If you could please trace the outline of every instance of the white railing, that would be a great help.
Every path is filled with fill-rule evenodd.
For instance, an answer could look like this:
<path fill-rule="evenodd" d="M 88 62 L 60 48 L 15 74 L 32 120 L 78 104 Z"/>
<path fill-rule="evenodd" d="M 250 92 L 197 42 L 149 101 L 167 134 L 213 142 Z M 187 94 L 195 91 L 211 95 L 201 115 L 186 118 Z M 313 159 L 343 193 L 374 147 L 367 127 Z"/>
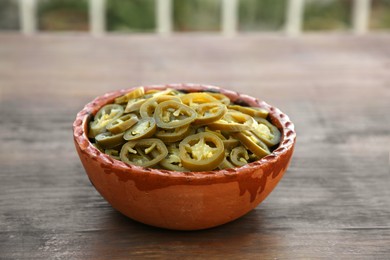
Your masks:
<path fill-rule="evenodd" d="M 31 34 L 35 33 L 37 29 L 36 8 L 36 1 L 34 0 L 19 0 L 19 15 L 21 31 L 25 34 Z"/>
<path fill-rule="evenodd" d="M 157 4 L 156 3 L 157 27 L 156 29 L 158 33 L 162 35 L 166 35 L 170 34 L 173 30 L 173 24 L 172 17 L 173 19 L 172 6 L 172 0 L 155 0 Z"/>
<path fill-rule="evenodd" d="M 237 33 L 238 21 L 238 1 L 240 0 L 222 0 L 222 27 L 222 33 L 226 35 L 227 36 L 232 36 Z"/>
<path fill-rule="evenodd" d="M 285 33 L 289 36 L 296 36 L 302 34 L 302 23 L 305 4 L 305 0 L 288 0 L 286 11 L 286 16 Z M 238 4 L 239 0 L 222 0 L 221 23 L 222 33 L 227 36 L 234 36 L 238 31 Z M 371 0 L 353 0 L 354 2 L 352 13 L 352 32 L 356 34 L 365 34 L 368 30 L 368 25 L 371 6 Z M 37 0 L 19 0 L 20 19 L 21 31 L 25 34 L 34 34 L 37 30 L 37 16 L 36 12 Z M 105 13 L 106 0 L 89 0 L 89 6 L 90 30 L 91 34 L 97 36 L 104 34 L 106 30 Z M 157 25 L 156 32 L 162 35 L 168 35 L 173 32 L 172 11 L 172 0 L 156 0 L 156 15 Z"/>
<path fill-rule="evenodd" d="M 105 17 L 105 13 L 106 1 L 104 0 L 90 0 L 89 3 L 89 15 L 90 31 L 92 35 L 98 36 L 104 34 L 106 29 L 105 24 L 106 24 Z"/>
<path fill-rule="evenodd" d="M 304 8 L 304 4 L 305 4 L 304 0 L 289 0 L 287 4 L 286 15 L 286 21 L 285 30 L 288 35 L 292 36 L 299 35 L 302 31 L 302 25 Z"/>

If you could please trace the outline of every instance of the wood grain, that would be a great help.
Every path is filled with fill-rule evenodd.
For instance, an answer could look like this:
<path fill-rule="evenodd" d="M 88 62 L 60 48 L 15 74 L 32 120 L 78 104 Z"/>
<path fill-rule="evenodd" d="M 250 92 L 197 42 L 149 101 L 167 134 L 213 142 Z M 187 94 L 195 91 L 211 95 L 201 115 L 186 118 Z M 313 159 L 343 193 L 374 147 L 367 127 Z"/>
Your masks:
<path fill-rule="evenodd" d="M 95 39 L 83 34 L 43 34 L 27 37 L 15 34 L 0 34 L 0 95 L 1 99 L 0 122 L 0 259 L 106 259 L 176 257 L 186 259 L 216 258 L 253 259 L 341 258 L 386 259 L 390 256 L 390 58 L 390 35 L 377 34 L 361 37 L 342 35 L 309 35 L 294 39 L 273 35 L 246 35 L 229 39 L 212 35 L 185 35 L 166 37 L 147 35 L 121 36 L 117 34 Z M 258 97 L 278 107 L 290 116 L 296 126 L 298 136 L 296 149 L 291 166 L 275 191 L 253 211 L 237 221 L 212 229 L 193 232 L 178 232 L 154 228 L 134 222 L 112 209 L 91 186 L 73 147 L 71 126 L 76 114 L 85 104 L 96 96 L 111 90 L 146 84 L 174 82 L 193 82 L 213 84 Z"/>

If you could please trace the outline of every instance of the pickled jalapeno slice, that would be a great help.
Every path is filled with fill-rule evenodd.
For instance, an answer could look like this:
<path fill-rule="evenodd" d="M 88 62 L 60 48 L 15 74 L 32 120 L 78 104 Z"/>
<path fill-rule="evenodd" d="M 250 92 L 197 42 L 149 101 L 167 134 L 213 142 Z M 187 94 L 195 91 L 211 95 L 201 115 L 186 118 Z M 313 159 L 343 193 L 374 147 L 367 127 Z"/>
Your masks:
<path fill-rule="evenodd" d="M 193 93 L 189 93 L 179 97 L 182 100 L 183 104 L 190 106 L 190 107 L 195 106 L 206 103 L 213 103 L 218 102 L 218 99 L 215 98 L 207 93 L 201 92 L 200 93 L 197 92 Z"/>
<path fill-rule="evenodd" d="M 178 171 L 184 172 L 185 171 L 190 171 L 182 166 L 178 144 L 172 144 L 167 146 L 168 151 L 168 155 L 163 159 L 160 161 L 160 165 L 169 170 Z"/>
<path fill-rule="evenodd" d="M 225 149 L 229 149 L 230 150 L 239 145 L 240 143 L 240 141 L 239 140 L 234 138 L 231 136 L 228 137 L 230 138 L 223 140 L 222 140 L 224 144 Z"/>
<path fill-rule="evenodd" d="M 229 105 L 228 108 L 234 110 L 244 113 L 253 117 L 256 117 L 265 118 L 268 116 L 269 112 L 266 110 L 261 108 L 253 107 L 245 107 L 237 105 Z"/>
<path fill-rule="evenodd" d="M 235 166 L 225 157 L 222 162 L 218 165 L 218 169 L 223 169 L 234 168 Z"/>
<path fill-rule="evenodd" d="M 224 116 L 223 118 L 215 122 L 209 124 L 209 127 L 214 130 L 218 130 L 230 132 L 238 132 L 248 130 L 250 130 L 252 125 L 254 124 L 254 119 L 248 115 L 245 114 L 240 112 L 232 111 L 228 111 Z"/>
<path fill-rule="evenodd" d="M 121 160 L 126 163 L 144 167 L 150 167 L 155 165 L 159 163 L 163 159 L 168 155 L 168 151 L 164 143 L 160 140 L 156 138 L 148 138 L 150 139 L 145 139 L 130 141 L 124 144 L 121 150 L 120 155 Z"/>
<path fill-rule="evenodd" d="M 189 125 L 186 125 L 184 126 L 172 129 L 163 129 L 161 128 L 156 131 L 155 136 L 162 140 L 164 142 L 169 143 L 176 142 L 181 140 L 185 137 L 190 134 L 191 129 Z"/>
<path fill-rule="evenodd" d="M 134 111 L 139 111 L 140 107 L 147 101 L 147 99 L 142 97 L 140 98 L 132 99 L 127 102 L 126 107 L 124 111 L 125 113 L 136 112 Z"/>
<path fill-rule="evenodd" d="M 144 118 L 140 120 L 136 123 L 136 124 L 129 128 L 124 134 L 124 139 L 127 140 L 136 140 L 138 139 L 151 137 L 156 131 L 157 128 L 156 125 L 154 118 Z"/>
<path fill-rule="evenodd" d="M 232 136 L 238 139 L 244 146 L 258 157 L 261 158 L 271 153 L 270 152 L 270 151 L 266 144 L 265 144 L 255 135 L 252 132 L 248 131 L 244 131 L 242 132 L 232 133 Z"/>
<path fill-rule="evenodd" d="M 161 90 L 155 89 L 151 89 L 149 90 L 148 90 L 144 93 L 147 95 L 153 95 L 159 93 L 161 93 Z"/>
<path fill-rule="evenodd" d="M 117 104 L 108 104 L 110 105 L 106 105 L 100 109 L 97 113 L 94 118 L 94 120 L 90 125 L 90 127 L 89 136 L 93 138 L 94 137 L 99 134 L 106 131 L 106 126 L 112 121 L 120 117 L 124 112 L 124 110 L 122 106 Z"/>
<path fill-rule="evenodd" d="M 223 160 L 225 156 L 223 142 L 219 137 L 211 133 L 203 132 L 197 134 L 191 135 L 185 138 L 179 145 L 180 156 L 182 163 L 184 167 L 193 171 L 207 171 L 215 169 Z"/>
<path fill-rule="evenodd" d="M 263 118 L 257 118 L 256 116 L 255 121 L 257 122 L 253 128 L 252 131 L 255 135 L 263 141 L 267 146 L 271 147 L 279 143 L 281 137 L 281 133 L 277 127 L 272 124 L 267 120 Z"/>
<path fill-rule="evenodd" d="M 117 160 L 120 160 L 119 151 L 114 149 L 106 149 L 105 148 L 104 153 Z"/>
<path fill-rule="evenodd" d="M 221 103 L 205 103 L 195 107 L 195 110 L 197 114 L 197 118 L 195 119 L 194 124 L 199 125 L 205 125 L 216 121 L 220 119 L 226 114 L 227 110 L 227 106 Z"/>
<path fill-rule="evenodd" d="M 114 134 L 122 133 L 123 132 L 138 122 L 138 117 L 134 114 L 126 114 L 110 122 L 106 127 L 107 130 Z"/>
<path fill-rule="evenodd" d="M 171 129 L 184 126 L 189 124 L 196 119 L 196 112 L 191 108 L 181 103 L 172 100 L 168 100 L 161 103 L 156 107 L 155 111 L 154 116 L 157 126 L 166 129 Z"/>
<path fill-rule="evenodd" d="M 232 149 L 229 156 L 231 162 L 236 166 L 240 166 L 240 167 L 248 163 L 249 157 L 248 152 L 243 146 L 239 146 Z"/>
<path fill-rule="evenodd" d="M 226 140 L 225 136 L 220 132 L 222 131 L 216 130 L 212 130 L 206 126 L 205 128 L 204 126 L 204 131 L 201 132 L 210 132 L 218 136 L 222 141 Z"/>
<path fill-rule="evenodd" d="M 127 103 L 129 100 L 138 98 L 144 95 L 145 94 L 144 89 L 143 87 L 139 87 L 130 92 L 123 95 L 117 98 L 116 98 L 114 102 L 117 104 L 120 104 Z"/>
<path fill-rule="evenodd" d="M 166 101 L 170 101 L 168 100 L 175 101 L 181 103 L 181 102 L 180 98 L 175 96 L 169 95 L 158 95 L 158 96 L 150 98 L 145 103 L 144 102 L 140 108 L 140 113 L 142 118 L 153 117 L 155 110 L 160 103 Z"/>
<path fill-rule="evenodd" d="M 228 105 L 230 104 L 230 99 L 226 96 L 222 94 L 218 93 L 214 93 L 210 92 L 211 93 L 207 93 L 211 96 L 215 98 L 220 102 L 223 104 Z"/>
<path fill-rule="evenodd" d="M 168 88 L 164 90 L 160 90 L 154 89 L 146 91 L 146 93 L 145 93 L 147 98 L 156 97 L 160 95 L 169 95 L 176 96 L 181 94 L 180 92 L 176 90 L 171 88 Z"/>
<path fill-rule="evenodd" d="M 114 135 L 110 132 L 105 132 L 98 134 L 95 138 L 96 142 L 102 147 L 106 149 L 115 147 L 125 143 L 125 140 L 123 138 L 124 133 L 114 134 Z"/>

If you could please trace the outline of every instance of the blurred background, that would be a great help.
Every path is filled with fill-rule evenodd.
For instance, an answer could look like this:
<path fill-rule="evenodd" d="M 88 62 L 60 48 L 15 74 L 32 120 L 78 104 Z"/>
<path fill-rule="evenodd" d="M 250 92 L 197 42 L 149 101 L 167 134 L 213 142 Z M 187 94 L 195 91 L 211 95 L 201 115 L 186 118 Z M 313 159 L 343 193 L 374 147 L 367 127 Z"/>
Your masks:
<path fill-rule="evenodd" d="M 229 5 L 234 5 L 237 21 L 233 21 L 239 32 L 268 31 L 280 31 L 284 29 L 289 15 L 302 16 L 289 18 L 299 20 L 300 26 L 303 31 L 348 31 L 354 27 L 354 22 L 359 23 L 356 19 L 364 19 L 365 5 L 369 4 L 367 30 L 383 30 L 390 29 L 390 0 L 292 0 L 293 5 L 304 5 L 301 9 L 289 14 L 289 0 L 236 0 L 232 1 L 218 0 L 162 0 L 160 5 L 169 5 L 167 12 L 170 16 L 171 25 L 169 30 L 177 32 L 212 31 L 221 31 L 224 9 L 230 9 Z M 25 0 L 0 0 L 0 30 L 21 30 L 23 26 L 23 19 L 34 23 L 32 30 L 47 31 L 88 31 L 91 27 L 93 13 L 103 12 L 104 31 L 113 32 L 155 32 L 158 28 L 158 0 Z M 23 4 L 30 5 L 35 17 L 29 17 L 29 7 L 22 8 Z M 353 18 L 354 14 L 363 18 Z M 162 7 L 162 13 L 168 8 Z"/>

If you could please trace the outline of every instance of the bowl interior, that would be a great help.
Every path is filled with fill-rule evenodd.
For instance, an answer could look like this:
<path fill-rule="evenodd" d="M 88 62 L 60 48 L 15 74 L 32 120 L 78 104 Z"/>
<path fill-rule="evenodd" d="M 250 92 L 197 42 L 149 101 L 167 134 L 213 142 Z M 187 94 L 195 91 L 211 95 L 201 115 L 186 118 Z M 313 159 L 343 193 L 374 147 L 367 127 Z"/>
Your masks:
<path fill-rule="evenodd" d="M 216 86 L 192 84 L 171 84 L 167 85 L 160 85 L 144 86 L 145 91 L 153 89 L 162 90 L 168 88 L 173 88 L 185 92 L 208 92 L 221 93 L 230 98 L 232 102 L 244 106 L 258 107 L 266 109 L 270 112 L 267 119 L 281 131 L 281 139 L 279 144 L 274 149 L 271 154 L 264 157 L 259 160 L 240 167 L 215 171 L 195 172 L 179 172 L 150 168 L 146 168 L 133 165 L 129 165 L 123 162 L 114 159 L 96 149 L 89 140 L 87 136 L 89 120 L 98 112 L 100 108 L 107 104 L 112 103 L 116 97 L 120 96 L 134 89 L 135 88 L 124 89 L 111 92 L 98 97 L 84 107 L 77 115 L 74 125 L 74 136 L 76 141 L 81 148 L 87 152 L 91 153 L 95 156 L 101 157 L 103 162 L 107 162 L 111 164 L 115 163 L 117 167 L 125 169 L 129 168 L 160 174 L 164 174 L 169 172 L 171 176 L 176 176 L 180 175 L 201 177 L 210 174 L 217 176 L 222 176 L 234 173 L 236 169 L 241 168 L 254 167 L 274 160 L 281 154 L 289 149 L 295 142 L 296 134 L 294 130 L 294 126 L 289 117 L 278 109 L 262 101 L 250 96 L 221 88 Z"/>

